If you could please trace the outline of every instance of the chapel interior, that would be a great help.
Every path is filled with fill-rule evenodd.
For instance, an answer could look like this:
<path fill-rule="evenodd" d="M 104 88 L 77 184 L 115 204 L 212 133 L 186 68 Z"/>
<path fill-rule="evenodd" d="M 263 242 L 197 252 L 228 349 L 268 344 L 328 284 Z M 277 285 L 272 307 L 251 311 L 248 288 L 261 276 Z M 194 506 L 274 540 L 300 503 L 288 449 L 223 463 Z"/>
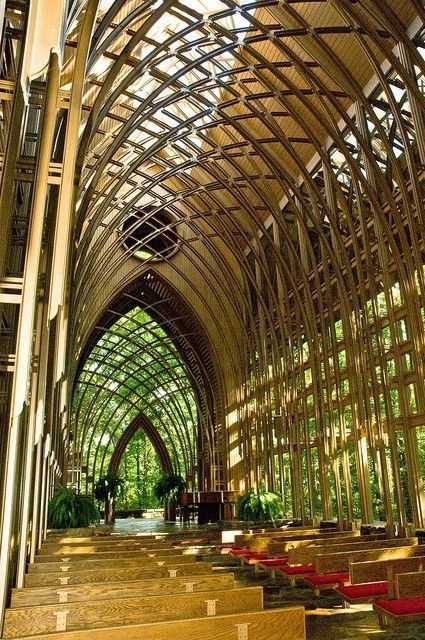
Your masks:
<path fill-rule="evenodd" d="M 425 7 L 417 0 L 0 0 L 0 545 L 0 637 L 13 590 L 21 588 L 47 538 L 48 503 L 62 485 L 91 496 L 100 477 L 122 469 L 131 446 L 156 461 L 160 469 L 182 475 L 191 496 L 223 491 L 237 496 L 249 490 L 279 494 L 285 519 L 309 528 L 332 522 L 341 532 L 379 523 L 383 531 L 410 539 L 425 531 Z M 391 637 L 341 631 L 336 640 Z M 76 640 L 115 636 L 77 635 Z M 319 637 L 307 626 L 307 640 Z"/>

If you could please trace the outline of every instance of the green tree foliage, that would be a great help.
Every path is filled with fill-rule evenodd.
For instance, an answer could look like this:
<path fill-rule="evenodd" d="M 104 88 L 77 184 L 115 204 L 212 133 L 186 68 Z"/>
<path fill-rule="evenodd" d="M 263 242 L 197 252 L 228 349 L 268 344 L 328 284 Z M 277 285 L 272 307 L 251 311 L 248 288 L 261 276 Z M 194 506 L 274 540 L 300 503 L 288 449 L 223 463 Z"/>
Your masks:
<path fill-rule="evenodd" d="M 154 486 L 159 479 L 162 473 L 161 465 L 155 450 L 150 440 L 142 429 L 139 429 L 130 441 L 123 455 L 119 469 L 119 474 L 124 480 L 124 488 L 123 495 L 118 498 L 117 503 L 117 509 L 136 509 L 157 508 L 161 506 L 161 502 L 156 496 L 154 492 Z"/>
<path fill-rule="evenodd" d="M 99 477 L 108 466 L 114 450 L 121 436 L 132 422 L 141 414 L 145 415 L 157 431 L 170 455 L 173 468 L 187 472 L 196 464 L 196 446 L 199 420 L 192 382 L 174 343 L 161 326 L 139 307 L 135 307 L 107 328 L 89 354 L 80 373 L 73 398 L 73 427 L 77 449 L 82 452 L 82 466 L 87 468 L 87 476 Z M 120 499 L 117 505 L 124 507 L 157 506 L 152 491 L 143 489 L 143 472 L 141 468 L 139 484 L 137 471 L 131 471 L 138 461 L 131 462 L 132 454 L 122 460 L 129 467 L 128 472 L 120 468 L 119 472 L 127 481 L 124 502 Z M 148 477 L 159 476 L 152 470 L 146 470 Z M 139 456 L 140 466 L 145 467 L 143 459 Z M 140 505 L 142 494 L 147 504 Z M 152 487 L 155 478 L 146 483 Z M 132 440 L 128 447 L 136 447 Z M 149 453 L 156 459 L 150 446 Z"/>

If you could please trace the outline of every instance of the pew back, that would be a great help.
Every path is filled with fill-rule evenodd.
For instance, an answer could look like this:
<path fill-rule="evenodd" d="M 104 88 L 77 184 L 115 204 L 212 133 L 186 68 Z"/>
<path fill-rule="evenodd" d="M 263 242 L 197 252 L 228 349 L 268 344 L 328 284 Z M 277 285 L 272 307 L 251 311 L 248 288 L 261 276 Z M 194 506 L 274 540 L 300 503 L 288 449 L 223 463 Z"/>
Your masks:
<path fill-rule="evenodd" d="M 242 534 L 235 536 L 235 545 L 243 547 L 247 547 L 252 550 L 265 550 L 264 545 L 266 545 L 272 541 L 283 542 L 293 540 L 305 540 L 319 538 L 334 537 L 345 533 L 335 530 L 325 531 L 317 529 L 315 530 L 310 530 L 300 531 L 296 530 L 272 531 L 266 533 Z M 349 534 L 354 532 L 345 532 Z"/>
<path fill-rule="evenodd" d="M 237 640 L 243 638 L 247 640 L 305 640 L 306 636 L 305 625 L 305 613 L 303 607 L 290 607 L 250 613 L 242 613 L 160 623 L 137 625 L 122 625 L 105 629 L 82 630 L 32 636 L 33 640 L 106 640 L 139 640 L 163 640 L 167 638 L 174 638 L 180 640 L 218 640 Z"/>
<path fill-rule="evenodd" d="M 360 536 L 348 536 L 342 537 L 336 536 L 331 539 L 327 538 L 322 538 L 306 540 L 291 540 L 293 541 L 283 543 L 274 541 L 268 545 L 267 550 L 270 556 L 276 556 L 283 555 L 289 552 L 290 549 L 323 547 L 331 544 L 333 545 L 357 543 L 380 540 L 385 540 L 385 534 L 370 534 L 372 535 Z"/>
<path fill-rule="evenodd" d="M 349 572 L 349 565 L 353 562 L 363 562 L 396 558 L 411 557 L 417 555 L 424 555 L 424 546 L 418 546 L 416 542 L 402 546 L 386 546 L 378 549 L 368 550 L 354 550 L 343 552 L 319 555 L 316 558 L 316 571 L 318 574 L 338 572 Z"/>
<path fill-rule="evenodd" d="M 179 593 L 201 592 L 215 589 L 221 590 L 234 588 L 234 573 L 221 573 L 215 574 L 184 576 L 171 579 L 167 578 L 122 582 L 110 582 L 102 584 L 86 584 L 57 587 L 38 587 L 12 590 L 11 608 L 51 604 L 62 602 L 83 602 L 91 600 L 101 600 L 119 597 L 133 597 Z"/>
<path fill-rule="evenodd" d="M 350 564 L 349 571 L 351 584 L 361 584 L 371 582 L 385 581 L 388 577 L 389 568 L 395 576 L 398 573 L 402 573 L 414 571 L 425 571 L 425 555 L 422 556 L 415 556 L 408 558 L 393 558 L 385 560 L 380 560 L 365 562 L 355 562 Z"/>
<path fill-rule="evenodd" d="M 69 558 L 71 562 L 78 561 L 83 561 L 95 559 L 104 560 L 125 557 L 133 557 L 137 559 L 139 557 L 162 557 L 174 555 L 195 555 L 200 552 L 199 548 L 193 548 L 161 547 L 159 548 L 138 548 L 126 550 L 127 549 L 85 551 L 82 553 L 77 553 L 71 552 L 67 554 L 63 553 L 54 555 L 49 555 L 45 554 L 36 556 L 35 561 L 36 564 L 43 563 L 62 563 L 64 558 Z M 205 550 L 202 550 L 203 555 L 205 555 Z"/>
<path fill-rule="evenodd" d="M 100 569 L 104 567 L 110 569 L 124 567 L 130 568 L 134 566 L 145 567 L 149 567 L 179 564 L 188 564 L 196 562 L 196 555 L 185 555 L 181 554 L 175 555 L 159 556 L 155 555 L 137 555 L 125 556 L 109 559 L 106 562 L 103 558 L 99 559 L 88 556 L 87 559 L 74 561 L 72 557 L 63 558 L 64 561 L 60 563 L 54 562 L 37 563 L 29 565 L 28 570 L 28 574 L 36 574 L 58 572 L 64 573 L 77 572 L 85 569 L 90 570 Z"/>
<path fill-rule="evenodd" d="M 261 587 L 245 587 L 232 590 L 230 598 L 228 590 L 155 596 L 145 596 L 137 598 L 124 598 L 85 602 L 80 602 L 8 609 L 6 613 L 3 634 L 3 638 L 14 638 L 55 632 L 65 626 L 66 630 L 91 629 L 134 623 L 139 624 L 234 613 L 249 611 L 259 611 L 263 609 L 263 592 Z"/>
<path fill-rule="evenodd" d="M 169 566 L 145 567 L 108 568 L 61 573 L 28 574 L 25 578 L 25 586 L 31 587 L 40 586 L 59 586 L 77 584 L 83 584 L 105 582 L 117 582 L 122 581 L 151 579 L 168 577 L 171 579 L 178 576 L 199 575 L 207 574 L 212 572 L 212 563 L 201 562 L 203 563 L 181 564 Z"/>
<path fill-rule="evenodd" d="M 398 599 L 409 598 L 421 596 L 425 596 L 425 573 L 424 569 L 419 571 L 405 573 L 401 573 L 395 576 L 395 597 Z"/>
<path fill-rule="evenodd" d="M 299 548 L 288 551 L 289 564 L 305 564 L 314 563 L 318 555 L 355 551 L 378 549 L 382 547 L 391 548 L 389 547 L 410 546 L 418 543 L 417 538 L 411 539 L 375 540 L 363 542 L 362 541 L 333 545 L 332 544 L 318 547 Z"/>

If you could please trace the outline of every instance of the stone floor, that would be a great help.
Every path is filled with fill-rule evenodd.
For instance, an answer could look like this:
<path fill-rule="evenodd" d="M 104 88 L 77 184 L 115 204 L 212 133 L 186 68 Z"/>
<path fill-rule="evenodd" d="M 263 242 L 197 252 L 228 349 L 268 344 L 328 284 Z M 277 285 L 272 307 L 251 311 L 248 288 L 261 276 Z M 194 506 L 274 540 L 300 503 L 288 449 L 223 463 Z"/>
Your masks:
<path fill-rule="evenodd" d="M 299 582 L 299 586 L 292 590 L 283 578 L 273 585 L 266 573 L 255 574 L 253 568 L 242 569 L 229 556 L 215 555 L 208 556 L 208 560 L 215 562 L 215 571 L 231 571 L 235 573 L 235 580 L 246 585 L 262 585 L 264 589 L 264 600 L 265 608 L 281 607 L 296 604 L 305 606 L 306 610 L 307 640 L 425 640 L 425 623 L 414 623 L 394 625 L 383 631 L 379 629 L 378 620 L 370 605 L 358 605 L 342 610 L 341 601 L 333 591 L 325 592 L 316 598 L 308 587 Z M 117 534 L 153 533 L 178 534 L 210 537 L 216 537 L 221 529 L 215 524 L 199 527 L 195 522 L 187 525 L 165 523 L 161 520 L 129 519 L 127 520 L 117 520 L 114 530 Z"/>

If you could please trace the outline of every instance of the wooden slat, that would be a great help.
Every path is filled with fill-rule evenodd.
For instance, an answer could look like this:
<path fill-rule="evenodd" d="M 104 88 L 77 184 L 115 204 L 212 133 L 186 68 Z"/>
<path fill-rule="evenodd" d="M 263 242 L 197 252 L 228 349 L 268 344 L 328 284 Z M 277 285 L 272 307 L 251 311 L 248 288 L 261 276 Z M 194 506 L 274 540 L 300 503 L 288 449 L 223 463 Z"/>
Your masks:
<path fill-rule="evenodd" d="M 115 567 L 130 567 L 134 566 L 143 567 L 151 567 L 163 565 L 188 564 L 196 562 L 196 555 L 191 555 L 173 555 L 158 557 L 155 555 L 152 557 L 147 555 L 141 556 L 120 557 L 107 560 L 94 558 L 89 556 L 87 559 L 78 561 L 71 560 L 66 562 L 39 563 L 29 565 L 28 570 L 28 574 L 34 574 L 58 572 L 62 574 L 80 571 L 85 569 L 90 570 L 100 569 L 106 566 L 111 569 Z"/>
<path fill-rule="evenodd" d="M 355 562 L 350 564 L 350 582 L 353 584 L 359 584 L 387 580 L 388 570 L 390 567 L 394 574 L 403 573 L 411 571 L 425 571 L 425 555 L 423 556 L 416 556 L 409 558 L 394 558 L 386 560 L 380 560 L 365 562 Z"/>
<path fill-rule="evenodd" d="M 324 537 L 342 533 L 335 530 L 329 530 L 326 532 L 322 529 L 307 529 L 301 530 L 297 528 L 295 529 L 286 529 L 284 530 L 272 529 L 265 531 L 254 533 L 246 533 L 235 535 L 235 544 L 242 546 L 249 546 L 250 542 L 260 538 L 280 538 L 299 539 L 313 537 Z"/>
<path fill-rule="evenodd" d="M 382 540 L 366 542 L 359 542 L 347 544 L 329 545 L 318 547 L 301 548 L 290 550 L 288 554 L 290 564 L 307 564 L 315 561 L 316 557 L 320 554 L 340 553 L 345 552 L 378 549 L 383 547 L 388 548 L 406 546 L 412 546 L 417 545 L 417 538 L 404 538 L 406 539 Z"/>
<path fill-rule="evenodd" d="M 63 553 L 54 555 L 48 554 L 36 556 L 35 560 L 36 564 L 41 563 L 61 563 L 63 557 L 69 557 L 72 562 L 81 560 L 96 559 L 102 560 L 126 557 L 151 557 L 149 556 L 161 557 L 175 555 L 195 555 L 201 552 L 199 549 L 189 547 L 189 548 L 170 547 L 168 548 L 159 548 L 122 550 L 92 551 L 88 549 L 85 553 L 72 553 L 65 554 Z M 206 550 L 202 550 L 202 555 L 205 555 Z"/>
<path fill-rule="evenodd" d="M 416 546 L 394 547 L 360 551 L 356 551 L 319 555 L 316 559 L 316 570 L 319 574 L 342 571 L 348 571 L 350 562 L 358 562 L 407 557 L 424 554 L 424 548 L 422 544 L 421 546 Z"/>
<path fill-rule="evenodd" d="M 115 550 L 160 549 L 173 548 L 170 542 L 161 542 L 149 540 L 145 542 L 131 541 L 114 542 L 108 543 L 108 542 L 84 544 L 72 545 L 68 544 L 64 545 L 52 545 L 44 544 L 40 550 L 39 555 L 60 555 L 74 553 L 90 553 Z"/>
<path fill-rule="evenodd" d="M 162 623 L 138 625 L 128 625 L 104 629 L 94 629 L 86 631 L 65 632 L 27 637 L 39 640 L 106 640 L 149 640 L 163 640 L 167 639 L 188 640 L 237 640 L 239 625 L 247 625 L 247 640 L 306 640 L 304 607 L 292 607 L 251 613 L 243 613 L 221 616 L 192 619 L 181 621 L 170 621 Z"/>
<path fill-rule="evenodd" d="M 396 575 L 395 582 L 395 590 L 397 599 L 425 596 L 425 571 L 414 571 L 416 572 L 401 573 Z"/>
<path fill-rule="evenodd" d="M 165 578 L 158 578 L 151 580 L 144 580 L 124 582 L 115 582 L 96 584 L 72 585 L 61 587 L 40 587 L 16 589 L 12 590 L 11 608 L 50 604 L 59 603 L 60 593 L 66 593 L 67 602 L 72 602 L 107 599 L 117 597 L 134 597 L 156 595 L 162 595 L 174 593 L 186 593 L 191 589 L 195 592 L 201 591 L 230 589 L 234 589 L 234 573 L 220 573 L 222 574 L 197 575 L 181 577 L 177 577 L 173 579 Z"/>
<path fill-rule="evenodd" d="M 169 536 L 165 535 L 157 534 L 142 535 L 132 534 L 126 535 L 104 535 L 82 536 L 77 536 L 69 535 L 69 531 L 68 534 L 56 534 L 58 535 L 49 534 L 44 543 L 45 545 L 52 544 L 77 544 L 113 542 L 132 541 L 130 540 L 139 541 L 141 540 L 146 541 L 158 541 L 163 540 Z"/>
<path fill-rule="evenodd" d="M 293 540 L 289 542 L 281 543 L 283 542 L 275 542 L 271 543 L 267 546 L 267 550 L 270 556 L 278 556 L 287 553 L 290 549 L 322 547 L 332 544 L 332 545 L 343 544 L 357 544 L 359 543 L 384 539 L 385 535 L 372 535 L 368 536 L 360 536 L 348 539 L 344 537 L 335 537 L 330 540 L 329 538 L 322 538 L 306 540 Z"/>
<path fill-rule="evenodd" d="M 78 584 L 122 581 L 150 579 L 168 577 L 171 570 L 176 571 L 176 576 L 193 575 L 201 575 L 212 571 L 212 564 L 203 562 L 202 563 L 184 564 L 160 567 L 136 567 L 118 568 L 110 569 L 107 567 L 97 570 L 90 570 L 59 574 L 58 572 L 41 574 L 28 574 L 25 578 L 25 586 L 60 586 L 64 584 L 60 580 L 68 577 L 68 584 Z"/>
<path fill-rule="evenodd" d="M 313 542 L 316 540 L 325 540 L 332 541 L 336 538 L 341 538 L 343 539 L 348 538 L 350 539 L 358 537 L 352 535 L 352 532 L 348 532 L 346 537 L 343 532 L 339 532 L 335 531 L 335 532 L 319 535 L 314 534 L 294 536 L 268 535 L 270 536 L 257 536 L 246 542 L 244 546 L 246 546 L 253 551 L 265 551 L 270 549 L 274 544 L 287 544 L 289 549 L 292 544 L 298 542 Z"/>
<path fill-rule="evenodd" d="M 57 628 L 57 612 L 66 611 L 66 630 L 90 629 L 127 624 L 160 622 L 212 615 L 220 615 L 248 611 L 258 611 L 263 609 L 263 592 L 261 586 L 233 589 L 230 598 L 228 590 L 199 593 L 178 594 L 132 598 L 122 598 L 97 601 L 69 603 L 11 609 L 6 611 L 5 623 L 3 633 L 3 638 L 13 638 L 22 636 L 54 632 Z M 207 614 L 212 602 L 216 613 Z"/>

